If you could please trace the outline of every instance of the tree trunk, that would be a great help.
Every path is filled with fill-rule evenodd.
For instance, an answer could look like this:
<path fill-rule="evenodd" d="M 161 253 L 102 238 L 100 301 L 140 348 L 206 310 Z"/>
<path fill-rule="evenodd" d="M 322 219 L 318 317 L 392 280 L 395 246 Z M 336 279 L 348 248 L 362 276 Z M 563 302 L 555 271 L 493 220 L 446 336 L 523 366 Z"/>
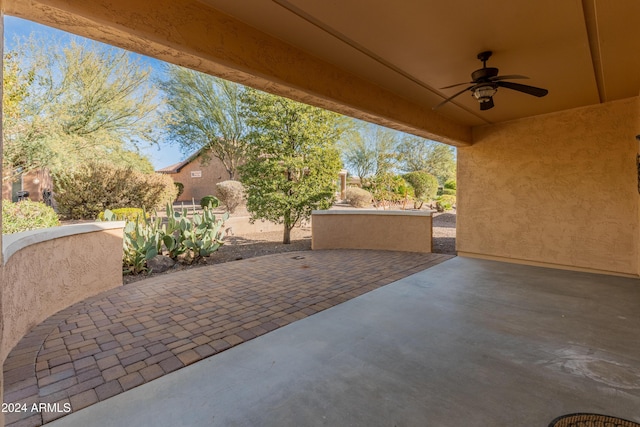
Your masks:
<path fill-rule="evenodd" d="M 291 242 L 290 238 L 291 228 L 285 224 L 284 229 L 283 244 L 290 244 Z"/>
<path fill-rule="evenodd" d="M 284 214 L 284 227 L 283 244 L 291 244 L 290 235 L 292 227 L 291 220 L 291 212 L 287 210 Z"/>

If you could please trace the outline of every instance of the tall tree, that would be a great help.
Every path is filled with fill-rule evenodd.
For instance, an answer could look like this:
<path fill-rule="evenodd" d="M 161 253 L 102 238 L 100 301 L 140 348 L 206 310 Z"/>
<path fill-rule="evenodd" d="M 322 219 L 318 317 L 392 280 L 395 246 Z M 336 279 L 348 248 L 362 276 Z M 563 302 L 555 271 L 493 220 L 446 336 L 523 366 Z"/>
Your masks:
<path fill-rule="evenodd" d="M 373 175 L 379 175 L 391 172 L 394 168 L 396 164 L 396 160 L 397 132 L 383 127 L 358 121 L 354 131 L 349 132 L 342 138 L 341 147 L 345 163 L 361 178 L 367 178 Z"/>
<path fill-rule="evenodd" d="M 456 174 L 456 169 L 455 148 L 447 145 L 413 136 L 405 136 L 398 146 L 398 155 L 400 168 L 406 172 L 425 171 L 436 177 L 438 181 L 439 185 L 443 186 L 446 181 L 455 178 Z"/>
<path fill-rule="evenodd" d="M 250 151 L 246 162 L 241 168 L 241 178 L 247 192 L 247 207 L 253 219 L 265 219 L 284 225 L 283 243 L 290 244 L 290 233 L 292 228 L 301 221 L 310 217 L 312 210 L 330 208 L 337 186 L 337 179 L 341 164 L 336 144 L 343 130 L 340 117 L 334 113 L 255 90 L 250 89 L 245 93 L 243 115 L 252 129 L 249 135 Z"/>
<path fill-rule="evenodd" d="M 20 168 L 23 172 L 40 168 L 47 168 L 54 172 L 67 170 L 77 165 L 96 160 L 132 166 L 148 171 L 150 163 L 139 154 L 138 147 L 155 141 L 158 118 L 155 111 L 158 107 L 157 94 L 149 79 L 150 71 L 134 60 L 128 52 L 97 43 L 74 39 L 67 43 L 33 38 L 17 41 L 14 48 L 7 53 L 4 70 L 12 90 L 3 99 L 4 106 L 10 113 L 3 120 L 4 160 L 9 169 Z"/>
<path fill-rule="evenodd" d="M 202 149 L 202 154 L 205 161 L 210 154 L 219 159 L 225 167 L 230 179 L 236 178 L 238 167 L 245 157 L 247 148 L 247 128 L 243 119 L 240 115 L 241 97 L 244 90 L 243 86 L 208 75 L 173 65 L 168 65 L 168 78 L 161 83 L 161 87 L 165 94 L 169 110 L 169 133 L 174 140 L 181 145 L 183 151 L 191 152 Z"/>

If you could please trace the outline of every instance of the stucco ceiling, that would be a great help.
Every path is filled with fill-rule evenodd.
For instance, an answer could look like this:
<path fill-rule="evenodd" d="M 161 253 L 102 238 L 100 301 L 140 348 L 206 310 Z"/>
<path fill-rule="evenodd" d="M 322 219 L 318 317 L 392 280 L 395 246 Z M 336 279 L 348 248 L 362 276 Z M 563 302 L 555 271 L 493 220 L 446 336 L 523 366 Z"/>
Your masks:
<path fill-rule="evenodd" d="M 494 98 L 496 108 L 480 112 L 478 103 L 468 91 L 437 111 L 461 124 L 473 126 L 509 120 L 636 96 L 640 90 L 640 1 L 636 0 L 489 0 L 479 1 L 457 0 L 401 0 L 393 2 L 386 0 L 200 0 L 205 4 L 351 73 L 358 75 L 419 105 L 433 107 L 461 88 L 438 89 L 451 84 L 470 81 L 470 73 L 482 66 L 475 56 L 486 49 L 495 52 L 487 65 L 499 68 L 501 74 L 522 74 L 531 78 L 519 82 L 549 89 L 549 94 L 542 99 L 501 88 Z"/>

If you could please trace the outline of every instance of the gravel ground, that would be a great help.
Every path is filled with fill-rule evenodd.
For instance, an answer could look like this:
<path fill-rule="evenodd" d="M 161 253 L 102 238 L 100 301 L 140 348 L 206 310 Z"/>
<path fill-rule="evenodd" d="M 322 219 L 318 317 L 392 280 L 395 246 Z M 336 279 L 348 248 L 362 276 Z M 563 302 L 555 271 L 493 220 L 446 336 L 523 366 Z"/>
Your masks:
<path fill-rule="evenodd" d="M 271 254 L 298 251 L 311 250 L 311 228 L 297 228 L 292 231 L 290 244 L 282 244 L 282 232 L 274 232 L 227 236 L 224 245 L 214 254 L 192 265 L 185 265 L 177 264 L 167 272 L 158 274 L 165 274 L 199 266 L 216 264 Z M 455 211 L 440 213 L 433 213 L 433 252 L 438 253 L 455 255 L 456 217 Z M 124 276 L 124 282 L 129 283 L 149 277 L 144 275 Z"/>
<path fill-rule="evenodd" d="M 451 212 L 437 213 L 433 214 L 433 252 L 438 253 L 456 255 L 455 243 L 456 233 L 456 211 L 449 211 Z"/>

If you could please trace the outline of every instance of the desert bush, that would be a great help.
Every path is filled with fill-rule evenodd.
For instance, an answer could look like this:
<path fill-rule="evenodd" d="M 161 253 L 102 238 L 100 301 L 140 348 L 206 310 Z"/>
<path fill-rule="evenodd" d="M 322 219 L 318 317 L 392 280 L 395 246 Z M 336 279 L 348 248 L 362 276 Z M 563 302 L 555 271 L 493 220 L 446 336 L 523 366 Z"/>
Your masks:
<path fill-rule="evenodd" d="M 455 180 L 449 180 L 445 182 L 444 187 L 445 189 L 456 190 L 457 190 L 457 181 Z"/>
<path fill-rule="evenodd" d="M 244 187 L 241 182 L 233 180 L 228 180 L 216 184 L 218 194 L 220 200 L 230 213 L 235 212 L 236 208 L 244 203 L 246 199 L 246 195 Z"/>
<path fill-rule="evenodd" d="M 368 191 L 361 188 L 355 187 L 350 187 L 346 189 L 345 196 L 348 203 L 352 206 L 358 208 L 362 208 L 366 207 L 370 205 L 373 199 L 372 194 Z"/>
<path fill-rule="evenodd" d="M 124 221 L 128 221 L 132 222 L 145 217 L 149 218 L 149 214 L 145 214 L 144 210 L 140 208 L 118 208 L 110 210 L 115 216 L 113 220 Z M 105 212 L 101 212 L 98 216 L 98 220 L 103 221 L 105 220 Z"/>
<path fill-rule="evenodd" d="M 173 203 L 177 197 L 177 189 L 171 177 L 167 175 L 154 173 L 150 174 L 144 174 L 136 172 L 136 176 L 140 183 L 138 187 L 139 191 L 133 204 L 127 205 L 124 207 L 139 207 L 149 211 L 154 211 L 163 207 L 168 203 Z"/>
<path fill-rule="evenodd" d="M 442 195 L 449 195 L 454 196 L 456 195 L 456 191 L 455 189 L 445 188 L 442 191 Z"/>
<path fill-rule="evenodd" d="M 103 163 L 91 163 L 70 171 L 56 174 L 54 181 L 57 207 L 60 214 L 65 217 L 73 219 L 95 219 L 103 210 L 120 208 L 134 207 L 152 211 L 162 206 L 168 202 L 172 202 L 176 199 L 177 190 L 170 176 L 159 174 L 146 174 L 127 168 L 117 167 Z"/>
<path fill-rule="evenodd" d="M 200 200 L 200 204 L 203 209 L 208 208 L 212 209 L 218 207 L 220 203 L 220 200 L 216 197 L 212 195 L 208 195 L 204 197 Z"/>
<path fill-rule="evenodd" d="M 405 204 L 414 197 L 414 189 L 400 176 L 389 173 L 385 173 L 376 176 L 372 179 L 367 181 L 363 184 L 363 188 L 371 192 L 374 202 L 383 206 L 393 203 L 402 203 L 404 207 Z"/>
<path fill-rule="evenodd" d="M 2 202 L 2 234 L 10 234 L 25 231 L 44 228 L 54 227 L 59 225 L 59 220 L 55 210 L 43 203 L 26 200 L 16 203 L 5 201 Z"/>
<path fill-rule="evenodd" d="M 416 171 L 404 175 L 404 179 L 413 187 L 415 195 L 415 199 L 414 207 L 418 209 L 422 207 L 423 203 L 432 200 L 436 195 L 438 188 L 438 182 L 436 177 L 425 171 Z"/>
<path fill-rule="evenodd" d="M 443 196 L 439 196 L 436 200 L 436 207 L 439 212 L 445 211 L 447 210 L 451 210 L 456 203 L 456 197 L 452 195 L 441 195 Z"/>
<path fill-rule="evenodd" d="M 184 190 L 184 184 L 180 182 L 174 182 L 175 188 L 176 186 L 177 192 L 176 199 L 177 199 L 183 194 Z"/>

